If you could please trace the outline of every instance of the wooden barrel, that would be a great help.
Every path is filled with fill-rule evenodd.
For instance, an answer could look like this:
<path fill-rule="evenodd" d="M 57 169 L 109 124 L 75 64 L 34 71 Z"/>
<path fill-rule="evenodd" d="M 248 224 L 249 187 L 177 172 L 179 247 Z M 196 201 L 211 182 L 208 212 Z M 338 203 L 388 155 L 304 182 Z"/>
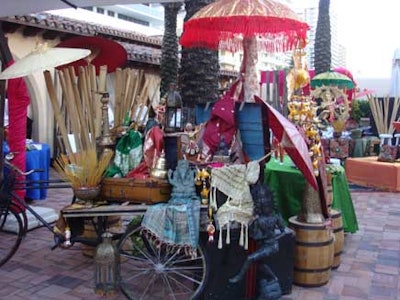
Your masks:
<path fill-rule="evenodd" d="M 330 279 L 333 256 L 333 241 L 334 239 L 330 229 L 327 228 L 326 224 L 322 223 L 312 224 L 314 223 L 305 223 L 297 221 L 297 216 L 289 217 L 289 227 L 295 231 L 296 235 L 295 256 L 293 280 L 293 283 L 300 286 L 311 287 L 317 287 L 326 284 Z"/>
<path fill-rule="evenodd" d="M 84 224 L 84 230 L 83 237 L 91 239 L 96 239 L 97 235 L 96 229 L 97 225 L 97 219 L 96 217 L 92 219 L 85 219 Z M 118 232 L 121 227 L 122 229 L 122 221 L 120 216 L 109 216 L 107 220 L 108 229 L 107 230 L 112 233 L 114 232 Z M 86 245 L 82 243 L 81 246 L 82 251 L 83 255 L 89 257 L 94 257 L 95 247 L 88 245 Z"/>
<path fill-rule="evenodd" d="M 341 255 L 343 250 L 344 242 L 344 230 L 343 226 L 342 215 L 340 211 L 333 209 L 332 208 L 330 213 L 331 215 L 333 233 L 335 238 L 334 239 L 334 256 L 332 265 L 332 269 L 334 269 L 338 268 L 341 262 Z"/>

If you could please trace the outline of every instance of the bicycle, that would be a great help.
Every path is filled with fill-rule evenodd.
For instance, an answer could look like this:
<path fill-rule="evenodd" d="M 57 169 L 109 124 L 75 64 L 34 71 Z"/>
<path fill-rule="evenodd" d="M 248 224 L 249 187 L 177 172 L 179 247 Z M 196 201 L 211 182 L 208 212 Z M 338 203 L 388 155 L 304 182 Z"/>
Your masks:
<path fill-rule="evenodd" d="M 133 219 L 138 222 L 131 222 L 123 233 L 114 235 L 121 258 L 120 273 L 120 287 L 123 294 L 129 299 L 197 299 L 205 287 L 208 275 L 207 259 L 201 242 L 197 249 L 196 256 L 191 256 L 181 252 L 159 247 L 157 243 L 144 234 L 138 219 Z M 71 228 L 71 237 L 66 245 L 66 239 L 64 235 L 54 231 L 53 227 L 20 198 L 14 190 L 25 188 L 27 184 L 32 182 L 17 179 L 18 175 L 27 175 L 41 170 L 31 170 L 27 172 L 23 172 L 6 159 L 4 164 L 9 170 L 9 174 L 2 182 L 0 188 L 0 267 L 8 261 L 17 251 L 23 238 L 27 233 L 27 220 L 26 211 L 28 211 L 53 233 L 55 244 L 52 249 L 59 247 L 64 248 L 70 248 L 77 242 L 96 247 L 102 240 L 101 236 L 107 229 L 107 217 L 118 215 L 130 215 L 143 216 L 146 210 L 146 205 L 139 204 L 126 207 L 120 205 L 115 208 L 111 206 L 105 210 L 104 207 L 78 209 L 62 210 L 64 217 L 71 221 L 75 218 L 79 220 L 86 218 L 92 219 L 97 218 L 97 224 L 95 225 L 96 237 L 88 238 L 81 236 L 78 230 Z M 7 220 L 16 220 L 16 230 L 12 232 L 7 226 Z M 61 180 L 49 181 L 43 183 L 49 188 L 60 187 L 71 187 L 65 183 L 59 186 L 47 186 L 50 183 L 57 183 Z M 74 197 L 72 203 L 76 202 Z"/>
<path fill-rule="evenodd" d="M 23 189 L 47 187 L 45 188 L 65 188 L 71 186 L 62 180 L 31 181 L 18 179 L 21 176 L 27 176 L 33 173 L 43 171 L 38 169 L 31 170 L 24 172 L 10 162 L 13 158 L 13 153 L 8 153 L 4 160 L 4 166 L 7 170 L 7 176 L 4 176 L 3 180 L 0 184 L 0 237 L 1 241 L 0 246 L 0 267 L 6 263 L 17 252 L 22 240 L 28 231 L 28 222 L 27 213 L 28 211 L 55 235 L 54 236 L 59 238 L 60 244 L 63 238 L 53 230 L 52 226 L 30 206 L 22 199 L 18 195 L 15 191 Z M 52 247 L 54 250 L 59 244 Z M 9 224 L 14 223 L 14 228 Z M 55 241 L 59 240 L 55 237 Z"/>

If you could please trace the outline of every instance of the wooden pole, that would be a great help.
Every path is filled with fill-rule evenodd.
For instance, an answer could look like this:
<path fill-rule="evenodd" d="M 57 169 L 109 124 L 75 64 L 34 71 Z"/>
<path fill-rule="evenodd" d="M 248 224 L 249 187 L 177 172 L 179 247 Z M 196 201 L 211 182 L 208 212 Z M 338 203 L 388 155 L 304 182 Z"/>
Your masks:
<path fill-rule="evenodd" d="M 74 161 L 74 157 L 72 149 L 68 139 L 68 133 L 66 128 L 65 121 L 60 110 L 58 106 L 58 102 L 56 92 L 52 81 L 50 72 L 48 71 L 44 71 L 44 76 L 48 93 L 49 93 L 49 97 L 52 105 L 53 111 L 55 115 L 55 118 L 59 126 L 63 141 L 67 151 L 67 154 L 69 154 L 71 160 Z"/>

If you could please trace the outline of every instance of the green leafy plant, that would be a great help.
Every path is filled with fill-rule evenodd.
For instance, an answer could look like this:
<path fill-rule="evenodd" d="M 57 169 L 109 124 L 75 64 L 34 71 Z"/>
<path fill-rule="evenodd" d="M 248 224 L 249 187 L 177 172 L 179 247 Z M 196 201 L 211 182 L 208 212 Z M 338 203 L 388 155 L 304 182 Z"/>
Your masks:
<path fill-rule="evenodd" d="M 357 100 L 358 102 L 360 112 L 360 116 L 361 118 L 366 117 L 370 117 L 371 115 L 371 111 L 370 104 L 368 100 Z"/>
<path fill-rule="evenodd" d="M 360 119 L 360 110 L 359 101 L 357 100 L 353 100 L 351 103 L 351 105 L 350 118 L 358 123 Z"/>

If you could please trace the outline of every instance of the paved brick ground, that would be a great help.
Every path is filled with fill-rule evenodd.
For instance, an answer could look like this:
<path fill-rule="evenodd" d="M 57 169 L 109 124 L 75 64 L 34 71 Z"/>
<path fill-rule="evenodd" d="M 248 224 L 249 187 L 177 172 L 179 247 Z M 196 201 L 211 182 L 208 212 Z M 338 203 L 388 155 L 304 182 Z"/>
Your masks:
<path fill-rule="evenodd" d="M 302 288 L 294 285 L 291 294 L 282 296 L 282 300 L 389 300 L 400 299 L 399 271 L 400 267 L 400 205 L 399 194 L 379 192 L 370 193 L 356 192 L 352 196 L 360 228 L 357 233 L 345 235 L 344 251 L 341 257 L 342 261 L 338 269 L 332 272 L 330 281 L 325 286 L 314 288 Z M 119 292 L 112 296 L 106 297 L 100 297 L 94 293 L 93 284 L 93 260 L 83 255 L 80 246 L 76 245 L 70 250 L 57 249 L 53 251 L 49 250 L 53 244 L 52 235 L 47 229 L 42 227 L 29 232 L 15 256 L 6 264 L 0 268 L 0 299 L 15 300 L 37 300 L 56 299 L 61 300 L 124 299 L 123 295 Z M 37 201 L 32 204 L 51 207 L 57 210 L 70 203 L 72 194 L 68 188 L 60 190 L 50 190 L 47 200 Z"/>

